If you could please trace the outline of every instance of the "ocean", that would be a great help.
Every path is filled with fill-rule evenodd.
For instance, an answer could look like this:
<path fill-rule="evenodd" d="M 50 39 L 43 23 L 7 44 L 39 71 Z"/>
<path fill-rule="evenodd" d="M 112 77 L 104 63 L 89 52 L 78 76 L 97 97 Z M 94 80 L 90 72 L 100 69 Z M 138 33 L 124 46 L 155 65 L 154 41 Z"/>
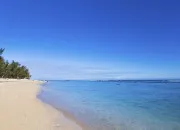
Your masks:
<path fill-rule="evenodd" d="M 129 81 L 50 81 L 42 86 L 42 89 L 38 96 L 38 98 L 44 102 L 49 104 L 58 109 L 68 113 L 76 120 L 85 126 L 86 130 L 180 130 L 180 82 L 176 82 L 165 80 L 131 80 Z"/>

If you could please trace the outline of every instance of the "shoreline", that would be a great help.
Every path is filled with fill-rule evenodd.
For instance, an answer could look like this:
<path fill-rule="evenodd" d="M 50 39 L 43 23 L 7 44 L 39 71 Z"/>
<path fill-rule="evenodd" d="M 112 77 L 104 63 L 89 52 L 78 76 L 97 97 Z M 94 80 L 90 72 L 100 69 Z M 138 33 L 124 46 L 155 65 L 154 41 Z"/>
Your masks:
<path fill-rule="evenodd" d="M 42 81 L 42 83 L 40 83 L 40 87 L 41 87 L 38 93 L 37 92 L 37 99 L 44 104 L 48 106 L 52 107 L 52 109 L 54 109 L 59 112 L 62 113 L 63 116 L 71 121 L 76 123 L 77 125 L 81 127 L 81 130 L 88 130 L 88 129 L 84 124 L 79 121 L 71 114 L 65 110 L 58 108 L 44 101 L 39 97 L 38 96 L 41 94 L 42 90 L 43 84 L 48 83 L 48 81 Z"/>
<path fill-rule="evenodd" d="M 38 93 L 40 92 L 41 86 L 44 82 L 35 80 L 34 81 L 30 80 L 26 80 L 6 79 L 0 79 L 0 123 L 0 129 L 5 130 L 25 130 L 23 129 L 30 130 L 82 130 L 82 127 L 76 122 L 70 118 L 67 117 L 65 113 L 54 108 L 50 105 L 43 102 L 39 99 L 37 97 Z"/>
<path fill-rule="evenodd" d="M 56 109 L 56 111 L 60 112 L 64 117 L 71 121 L 75 123 L 79 126 L 80 126 L 81 130 L 88 130 L 88 128 L 74 117 L 74 116 L 65 110 L 58 108 L 57 108 L 52 105 L 45 102 L 40 99 L 39 99 L 42 103 L 47 105 L 53 108 L 54 109 Z"/>
<path fill-rule="evenodd" d="M 82 130 L 88 130 L 88 128 L 74 117 L 74 116 L 65 110 L 58 108 L 50 104 L 45 102 L 40 98 L 39 99 L 38 94 L 39 96 L 41 92 L 41 88 L 44 86 L 42 85 L 46 83 L 49 81 L 39 81 L 42 83 L 39 84 L 40 88 L 39 92 L 37 93 L 37 99 L 45 105 L 49 106 L 47 107 L 51 107 L 51 108 L 56 110 L 57 111 L 59 112 L 57 113 L 61 113 L 64 117 L 73 122 L 77 124 L 81 129 Z"/>

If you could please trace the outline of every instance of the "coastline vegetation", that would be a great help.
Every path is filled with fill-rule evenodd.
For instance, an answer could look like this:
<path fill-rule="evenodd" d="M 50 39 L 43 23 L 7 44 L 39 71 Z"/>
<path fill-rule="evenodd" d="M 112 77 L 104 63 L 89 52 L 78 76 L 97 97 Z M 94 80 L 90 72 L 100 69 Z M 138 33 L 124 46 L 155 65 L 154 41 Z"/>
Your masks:
<path fill-rule="evenodd" d="M 14 60 L 11 62 L 10 63 L 7 59 L 6 61 L 2 55 L 5 49 L 1 48 L 0 49 L 0 78 L 7 78 L 22 79 L 30 79 L 31 76 L 27 67 L 23 65 L 22 66 L 19 62 L 15 62 Z"/>

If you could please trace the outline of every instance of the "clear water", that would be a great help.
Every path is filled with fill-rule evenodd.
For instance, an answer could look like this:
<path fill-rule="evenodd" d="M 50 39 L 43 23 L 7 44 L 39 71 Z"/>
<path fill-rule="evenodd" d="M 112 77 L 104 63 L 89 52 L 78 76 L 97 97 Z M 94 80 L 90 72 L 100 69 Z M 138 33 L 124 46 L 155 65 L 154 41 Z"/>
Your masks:
<path fill-rule="evenodd" d="M 180 130 L 180 83 L 166 82 L 143 82 L 139 81 L 129 82 L 128 81 L 122 82 L 108 82 L 86 81 L 50 81 L 42 87 L 42 91 L 38 96 L 41 100 L 57 108 L 65 111 L 71 114 L 74 118 L 82 123 L 90 130 Z"/>

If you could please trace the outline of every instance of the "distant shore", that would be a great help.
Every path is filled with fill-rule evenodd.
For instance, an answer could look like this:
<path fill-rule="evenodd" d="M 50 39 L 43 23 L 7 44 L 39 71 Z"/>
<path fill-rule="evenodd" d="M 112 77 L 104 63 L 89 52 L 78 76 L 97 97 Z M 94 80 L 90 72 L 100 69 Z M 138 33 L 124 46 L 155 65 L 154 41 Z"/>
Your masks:
<path fill-rule="evenodd" d="M 36 97 L 40 89 L 40 83 L 41 85 L 44 81 L 33 80 L 29 80 L 23 79 L 24 80 L 10 79 L 0 79 L 0 123 L 0 130 L 82 130 L 82 128 L 77 124 L 63 115 L 64 114 L 60 112 L 50 106 L 46 104 L 45 104 L 38 99 Z"/>

